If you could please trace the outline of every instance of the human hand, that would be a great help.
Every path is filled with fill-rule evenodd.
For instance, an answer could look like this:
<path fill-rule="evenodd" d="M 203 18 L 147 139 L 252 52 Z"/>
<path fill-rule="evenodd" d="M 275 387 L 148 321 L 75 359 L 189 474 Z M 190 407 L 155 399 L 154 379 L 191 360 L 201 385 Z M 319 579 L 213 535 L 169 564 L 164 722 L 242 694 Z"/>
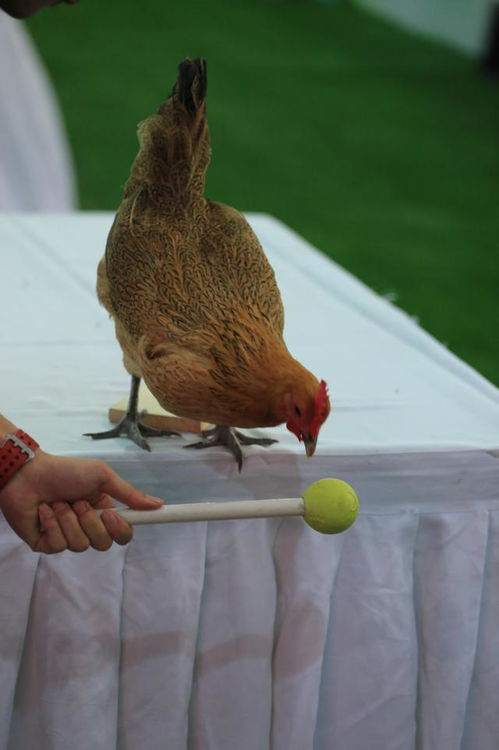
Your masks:
<path fill-rule="evenodd" d="M 161 500 L 146 495 L 126 482 L 103 461 L 55 456 L 38 449 L 34 459 L 17 472 L 0 493 L 0 509 L 13 529 L 35 552 L 56 553 L 68 549 L 75 552 L 81 552 L 91 546 L 98 550 L 108 550 L 114 540 L 119 544 L 127 544 L 132 537 L 132 528 L 124 519 L 111 511 L 105 511 L 99 516 L 95 509 L 114 508 L 112 497 L 134 509 L 151 510 L 162 504 Z"/>

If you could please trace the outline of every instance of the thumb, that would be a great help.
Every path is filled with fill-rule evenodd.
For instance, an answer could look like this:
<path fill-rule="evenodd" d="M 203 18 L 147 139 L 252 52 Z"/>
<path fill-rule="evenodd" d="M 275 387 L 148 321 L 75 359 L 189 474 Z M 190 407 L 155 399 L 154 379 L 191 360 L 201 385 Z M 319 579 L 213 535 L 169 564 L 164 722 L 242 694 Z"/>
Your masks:
<path fill-rule="evenodd" d="M 143 510 L 155 509 L 164 504 L 163 500 L 153 496 L 148 495 L 142 491 L 134 487 L 124 480 L 109 467 L 102 485 L 102 491 L 108 494 L 115 499 L 125 504 L 132 509 Z"/>

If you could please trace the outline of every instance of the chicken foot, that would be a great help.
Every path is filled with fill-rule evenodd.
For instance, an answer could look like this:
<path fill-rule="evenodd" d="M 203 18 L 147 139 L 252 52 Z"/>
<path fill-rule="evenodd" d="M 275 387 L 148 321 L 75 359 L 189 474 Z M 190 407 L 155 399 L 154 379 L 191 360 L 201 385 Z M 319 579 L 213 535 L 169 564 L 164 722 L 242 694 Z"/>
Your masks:
<path fill-rule="evenodd" d="M 217 446 L 225 446 L 231 451 L 235 458 L 241 472 L 243 460 L 242 445 L 258 445 L 266 447 L 279 441 L 274 439 L 264 438 L 255 438 L 248 436 L 233 428 L 222 425 L 217 425 L 213 428 L 202 432 L 202 440 L 184 447 L 189 448 L 202 449 Z"/>
<path fill-rule="evenodd" d="M 179 432 L 158 429 L 148 426 L 141 422 L 139 418 L 147 412 L 138 412 L 138 398 L 140 381 L 139 377 L 132 375 L 130 392 L 127 410 L 124 416 L 116 426 L 107 431 L 96 433 L 85 433 L 85 435 L 97 440 L 122 436 L 126 436 L 144 450 L 151 451 L 150 446 L 145 437 L 179 436 Z"/>

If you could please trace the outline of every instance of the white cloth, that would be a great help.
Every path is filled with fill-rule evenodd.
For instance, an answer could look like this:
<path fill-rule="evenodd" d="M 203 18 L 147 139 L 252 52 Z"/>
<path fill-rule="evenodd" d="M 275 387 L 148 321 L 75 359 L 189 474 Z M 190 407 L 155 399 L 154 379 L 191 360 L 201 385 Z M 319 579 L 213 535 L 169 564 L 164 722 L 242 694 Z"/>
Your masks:
<path fill-rule="evenodd" d="M 483 53 L 489 25 L 496 0 L 357 0 L 358 3 L 409 29 L 449 44 L 468 54 L 478 54 Z"/>
<path fill-rule="evenodd" d="M 499 395 L 497 389 L 446 350 L 409 319 L 270 216 L 249 215 L 276 271 L 287 312 L 286 335 L 291 352 L 330 384 L 333 412 L 321 432 L 318 452 L 311 461 L 285 428 L 255 432 L 276 435 L 280 442 L 269 449 L 247 448 L 241 475 L 226 450 L 184 451 L 191 438 L 154 439 L 150 455 L 123 439 L 93 443 L 81 433 L 107 427 L 107 407 L 129 391 L 111 321 L 95 298 L 95 271 L 112 218 L 108 213 L 0 217 L 4 314 L 0 318 L 0 380 L 4 396 L 3 411 L 51 452 L 105 458 L 126 478 L 147 491 L 175 502 L 298 496 L 309 483 L 323 476 L 337 476 L 351 483 L 360 495 L 361 513 L 351 530 L 334 538 L 319 535 L 298 519 L 251 520 L 139 527 L 129 548 L 37 558 L 0 521 L 0 750 L 88 750 L 163 750 L 498 750 L 499 621 Z"/>
<path fill-rule="evenodd" d="M 0 10 L 0 211 L 69 211 L 75 208 L 75 180 L 70 152 L 56 97 L 44 66 L 20 21 L 16 21 Z"/>

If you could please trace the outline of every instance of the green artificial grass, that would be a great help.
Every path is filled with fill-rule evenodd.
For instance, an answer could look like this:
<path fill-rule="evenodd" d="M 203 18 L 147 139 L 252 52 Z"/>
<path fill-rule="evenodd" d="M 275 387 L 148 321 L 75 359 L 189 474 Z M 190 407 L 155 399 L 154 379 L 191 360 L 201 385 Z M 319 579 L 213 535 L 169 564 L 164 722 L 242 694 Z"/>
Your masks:
<path fill-rule="evenodd" d="M 243 210 L 268 212 L 278 217 L 378 292 L 395 292 L 399 306 L 420 319 L 421 325 L 492 381 L 499 385 L 499 267 L 496 250 L 499 237 L 499 83 L 481 77 L 477 63 L 439 44 L 413 36 L 343 1 L 335 5 L 303 1 L 225 0 L 170 2 L 166 0 L 84 0 L 76 7 L 59 6 L 34 17 L 28 24 L 56 84 L 74 151 L 83 209 L 115 209 L 136 150 L 135 124 L 153 112 L 172 87 L 178 61 L 187 56 L 206 56 L 209 70 L 209 116 L 213 147 L 207 194 Z"/>

